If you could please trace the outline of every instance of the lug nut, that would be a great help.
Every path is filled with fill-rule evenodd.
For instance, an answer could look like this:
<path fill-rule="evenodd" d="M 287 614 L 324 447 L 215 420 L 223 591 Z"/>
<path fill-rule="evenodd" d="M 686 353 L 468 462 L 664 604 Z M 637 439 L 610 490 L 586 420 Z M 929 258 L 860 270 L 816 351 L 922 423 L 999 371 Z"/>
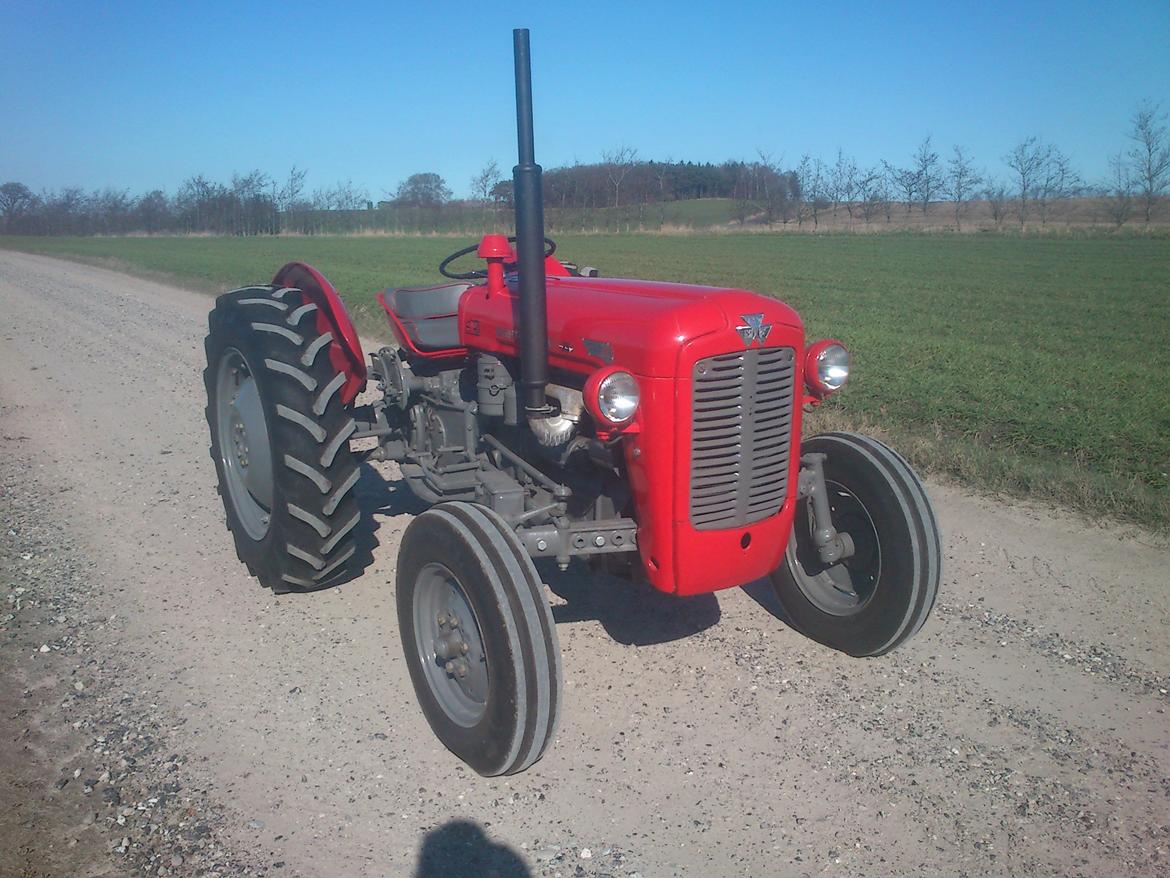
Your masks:
<path fill-rule="evenodd" d="M 447 661 L 444 666 L 445 671 L 449 674 L 453 674 L 455 671 L 455 665 L 453 661 Z"/>
<path fill-rule="evenodd" d="M 460 642 L 460 651 L 462 655 L 467 655 L 469 651 L 469 645 L 465 642 Z"/>

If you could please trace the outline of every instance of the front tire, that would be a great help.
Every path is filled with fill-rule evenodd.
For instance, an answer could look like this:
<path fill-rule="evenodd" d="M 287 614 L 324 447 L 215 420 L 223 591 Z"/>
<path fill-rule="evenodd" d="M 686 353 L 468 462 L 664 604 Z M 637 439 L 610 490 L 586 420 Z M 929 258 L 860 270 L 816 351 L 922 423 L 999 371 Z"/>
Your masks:
<path fill-rule="evenodd" d="M 356 423 L 339 396 L 346 376 L 332 365 L 328 349 L 336 343 L 330 331 L 318 329 L 316 305 L 298 289 L 264 285 L 244 288 L 219 296 L 210 315 L 205 347 L 207 366 L 204 376 L 208 402 L 206 412 L 220 492 L 238 556 L 260 583 L 278 593 L 315 590 L 345 579 L 358 564 L 355 535 L 361 517 L 353 491 L 360 473 L 348 441 Z"/>
<path fill-rule="evenodd" d="M 941 539 L 932 506 L 919 479 L 900 455 L 873 438 L 851 433 L 828 433 L 802 441 L 802 453 L 825 453 L 823 468 L 835 527 L 852 538 L 854 554 L 832 566 L 822 563 L 814 543 L 807 498 L 798 504 L 792 534 L 783 561 L 770 577 L 777 597 L 792 626 L 814 640 L 854 656 L 878 656 L 896 648 L 920 630 L 934 605 L 941 575 Z"/>
<path fill-rule="evenodd" d="M 414 518 L 402 538 L 397 567 L 397 610 L 406 661 L 418 701 L 434 733 L 448 749 L 483 776 L 520 773 L 538 760 L 552 741 L 559 714 L 562 683 L 559 646 L 552 617 L 537 571 L 510 527 L 491 509 L 466 502 L 445 502 Z"/>

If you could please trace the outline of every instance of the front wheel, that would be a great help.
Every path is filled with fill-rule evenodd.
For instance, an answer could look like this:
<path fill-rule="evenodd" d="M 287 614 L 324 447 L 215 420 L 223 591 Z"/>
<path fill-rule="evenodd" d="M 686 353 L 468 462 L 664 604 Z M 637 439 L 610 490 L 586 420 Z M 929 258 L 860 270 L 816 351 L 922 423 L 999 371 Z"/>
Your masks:
<path fill-rule="evenodd" d="M 466 502 L 447 502 L 434 506 L 413 520 L 402 537 L 397 570 L 397 610 L 406 661 L 418 700 L 434 733 L 447 748 L 483 776 L 520 773 L 539 759 L 552 739 L 557 722 L 562 685 L 559 647 L 552 616 L 536 569 L 511 528 L 491 509 Z"/>
<path fill-rule="evenodd" d="M 941 573 L 941 542 L 935 515 L 921 482 L 902 457 L 875 439 L 851 433 L 828 433 L 802 441 L 802 453 L 826 454 L 823 466 L 834 528 L 850 537 L 854 550 L 849 557 L 829 565 L 822 561 L 814 541 L 812 515 L 807 498 L 798 503 L 792 534 L 783 561 L 771 577 L 777 598 L 793 626 L 816 641 L 854 656 L 879 656 L 902 644 L 920 629 L 934 605 Z"/>

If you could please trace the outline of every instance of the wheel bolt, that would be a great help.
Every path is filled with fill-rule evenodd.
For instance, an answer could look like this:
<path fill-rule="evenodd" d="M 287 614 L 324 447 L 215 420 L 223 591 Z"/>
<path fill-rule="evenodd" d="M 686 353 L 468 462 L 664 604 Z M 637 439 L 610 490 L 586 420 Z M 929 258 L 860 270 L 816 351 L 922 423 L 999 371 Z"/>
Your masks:
<path fill-rule="evenodd" d="M 456 676 L 461 679 L 466 677 L 468 670 L 465 664 L 460 663 L 456 671 Z"/>
<path fill-rule="evenodd" d="M 447 661 L 444 666 L 445 671 L 449 674 L 453 674 L 455 671 L 455 665 L 453 661 Z"/>
<path fill-rule="evenodd" d="M 465 642 L 461 642 L 460 647 L 460 652 L 464 655 L 468 654 L 469 650 L 469 645 Z"/>

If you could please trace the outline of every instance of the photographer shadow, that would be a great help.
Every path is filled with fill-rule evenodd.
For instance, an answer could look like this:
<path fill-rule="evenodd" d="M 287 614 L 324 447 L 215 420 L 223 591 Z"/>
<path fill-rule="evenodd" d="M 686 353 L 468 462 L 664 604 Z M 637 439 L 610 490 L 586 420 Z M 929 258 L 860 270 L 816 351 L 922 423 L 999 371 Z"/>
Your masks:
<path fill-rule="evenodd" d="M 453 820 L 427 833 L 424 837 L 413 878 L 450 878 L 454 876 L 475 876 L 479 878 L 531 878 L 531 872 L 518 853 L 505 845 L 492 842 L 477 823 L 465 820 Z"/>

